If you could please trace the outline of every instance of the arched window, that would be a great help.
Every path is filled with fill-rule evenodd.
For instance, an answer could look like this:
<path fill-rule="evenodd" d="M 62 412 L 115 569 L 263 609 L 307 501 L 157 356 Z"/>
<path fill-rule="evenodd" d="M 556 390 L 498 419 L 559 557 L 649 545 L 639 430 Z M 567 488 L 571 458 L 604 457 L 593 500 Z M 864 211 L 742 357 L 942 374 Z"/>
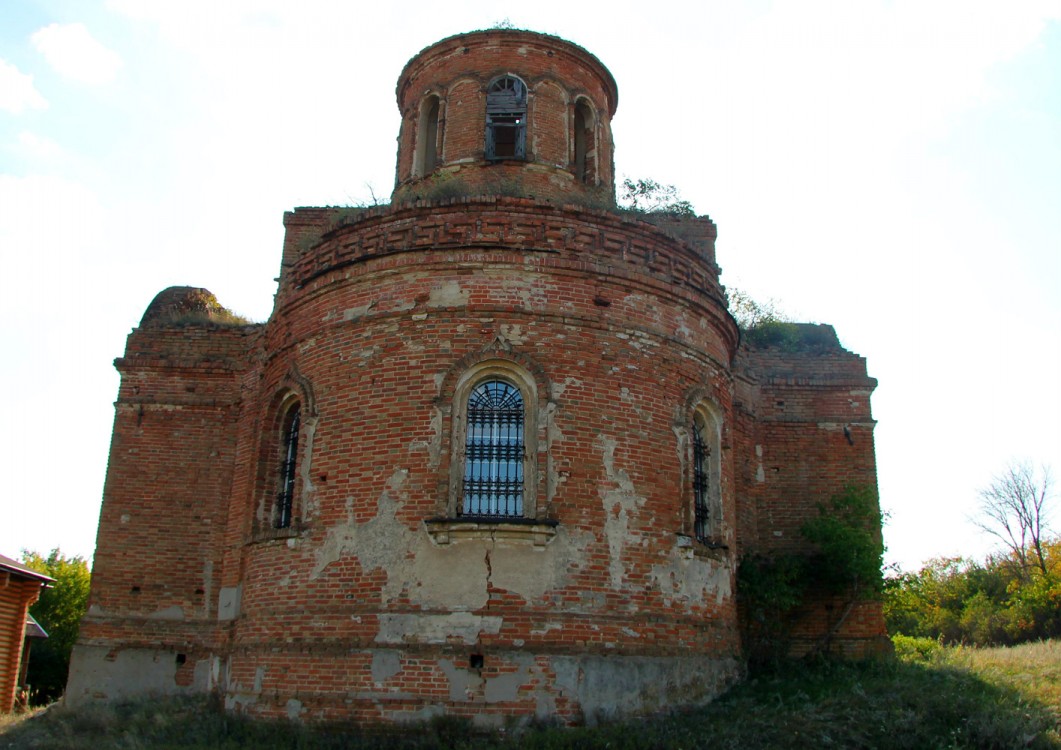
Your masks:
<path fill-rule="evenodd" d="M 431 95 L 422 102 L 416 137 L 414 176 L 425 176 L 433 172 L 438 164 L 438 140 L 440 105 L 439 97 Z"/>
<path fill-rule="evenodd" d="M 512 76 L 505 76 L 491 83 L 487 91 L 486 108 L 486 144 L 485 153 L 488 160 L 525 159 L 527 96 L 525 84 L 520 80 Z"/>
<path fill-rule="evenodd" d="M 480 383 L 470 393 L 467 404 L 463 486 L 461 516 L 522 517 L 523 512 L 525 442 L 524 438 L 525 414 L 523 397 L 516 387 L 504 381 L 495 379 Z"/>
<path fill-rule="evenodd" d="M 297 473 L 299 436 L 301 417 L 300 403 L 296 402 L 288 408 L 284 418 L 280 445 L 281 451 L 281 461 L 279 475 L 279 488 L 277 493 L 273 524 L 276 529 L 291 527 L 292 521 Z"/>
<path fill-rule="evenodd" d="M 699 541 L 706 543 L 718 541 L 721 516 L 721 422 L 714 408 L 705 404 L 694 411 L 692 429 L 692 453 L 691 457 L 692 503 L 691 523 L 693 536 Z"/>
<path fill-rule="evenodd" d="M 584 100 L 579 100 L 575 107 L 573 125 L 574 163 L 574 169 L 576 180 L 583 183 L 590 184 L 594 182 L 595 174 L 594 166 L 595 156 L 593 124 L 594 120 L 592 111 Z"/>

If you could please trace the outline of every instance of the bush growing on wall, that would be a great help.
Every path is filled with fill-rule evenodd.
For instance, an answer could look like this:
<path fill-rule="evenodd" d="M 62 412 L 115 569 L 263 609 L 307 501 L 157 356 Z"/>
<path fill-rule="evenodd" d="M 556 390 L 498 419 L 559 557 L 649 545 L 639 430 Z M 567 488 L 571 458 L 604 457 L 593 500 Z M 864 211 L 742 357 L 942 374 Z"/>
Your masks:
<path fill-rule="evenodd" d="M 858 601 L 880 596 L 883 586 L 882 562 L 884 549 L 880 532 L 882 520 L 875 492 L 871 488 L 851 486 L 818 507 L 819 514 L 805 523 L 801 530 L 804 537 L 814 545 L 815 553 L 745 557 L 738 571 L 738 588 L 741 600 L 743 637 L 749 664 L 754 668 L 775 664 L 787 656 L 790 642 L 790 627 L 793 617 L 806 603 L 810 593 L 840 596 L 845 600 L 839 614 L 817 645 L 815 652 L 827 652 L 831 640 Z"/>

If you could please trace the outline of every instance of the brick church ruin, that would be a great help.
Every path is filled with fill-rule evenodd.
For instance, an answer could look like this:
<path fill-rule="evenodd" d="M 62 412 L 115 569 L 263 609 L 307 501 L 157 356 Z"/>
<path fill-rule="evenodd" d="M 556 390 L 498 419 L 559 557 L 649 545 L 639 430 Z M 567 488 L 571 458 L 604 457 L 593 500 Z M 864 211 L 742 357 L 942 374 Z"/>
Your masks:
<path fill-rule="evenodd" d="M 410 59 L 397 83 L 401 120 L 393 201 L 373 208 L 299 208 L 285 215 L 286 236 L 273 314 L 263 325 L 234 323 L 206 290 L 167 288 L 152 301 L 116 363 L 121 376 L 88 610 L 74 654 L 67 696 L 71 702 L 148 693 L 217 692 L 231 710 L 311 721 L 339 719 L 406 721 L 447 713 L 498 726 L 509 716 L 555 717 L 570 723 L 702 702 L 720 693 L 744 672 L 735 570 L 743 555 L 805 549 L 800 526 L 846 485 L 877 486 L 866 360 L 841 348 L 829 326 L 811 326 L 822 344 L 807 348 L 755 346 L 743 340 L 720 284 L 712 220 L 616 209 L 611 122 L 617 107 L 617 84 L 599 60 L 571 42 L 533 32 L 497 29 L 448 37 Z M 879 602 L 862 602 L 845 619 L 834 641 L 845 654 L 875 649 L 884 632 Z M 826 628 L 830 602 L 805 606 L 795 627 L 797 647 Z"/>

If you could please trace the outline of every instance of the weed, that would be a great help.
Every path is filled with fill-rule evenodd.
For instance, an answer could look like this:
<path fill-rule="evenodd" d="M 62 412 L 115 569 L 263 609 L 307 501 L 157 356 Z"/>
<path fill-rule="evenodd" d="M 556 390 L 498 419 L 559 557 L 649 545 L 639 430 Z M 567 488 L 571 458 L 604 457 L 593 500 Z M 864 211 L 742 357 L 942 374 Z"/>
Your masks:
<path fill-rule="evenodd" d="M 859 664 L 822 659 L 781 665 L 776 671 L 747 680 L 708 706 L 639 719 L 624 720 L 595 727 L 565 728 L 534 723 L 517 733 L 479 734 L 467 719 L 444 717 L 413 727 L 385 728 L 344 724 L 309 726 L 283 721 L 257 720 L 226 714 L 206 698 L 169 698 L 71 708 L 60 705 L 18 717 L 0 719 L 0 747 L 13 749 L 96 750 L 103 747 L 156 749 L 169 748 L 275 749 L 404 748 L 415 750 L 462 748 L 551 750 L 609 748 L 736 748 L 747 749 L 829 747 L 899 750 L 931 748 L 1061 748 L 1061 643 L 1051 642 L 996 649 L 953 648 L 916 643 L 896 647 L 903 658 Z"/>

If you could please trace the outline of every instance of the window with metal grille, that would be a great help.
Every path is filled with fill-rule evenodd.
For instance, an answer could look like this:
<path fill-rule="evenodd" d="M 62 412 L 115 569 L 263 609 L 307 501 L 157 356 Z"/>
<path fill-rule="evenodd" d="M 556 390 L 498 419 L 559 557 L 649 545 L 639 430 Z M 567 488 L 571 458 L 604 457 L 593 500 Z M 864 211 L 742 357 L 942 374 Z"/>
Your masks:
<path fill-rule="evenodd" d="M 297 402 L 288 409 L 284 422 L 281 445 L 280 488 L 277 493 L 274 523 L 274 528 L 287 528 L 291 526 L 295 491 L 301 409 Z"/>
<path fill-rule="evenodd" d="M 707 425 L 698 413 L 694 418 L 693 429 L 693 474 L 694 508 L 693 519 L 694 535 L 697 540 L 704 542 L 709 541 L 710 521 L 710 448 L 707 438 Z"/>
<path fill-rule="evenodd" d="M 525 451 L 524 436 L 525 413 L 523 397 L 517 388 L 505 381 L 491 380 L 477 385 L 469 396 L 467 405 L 462 516 L 519 517 L 523 516 L 524 462 Z"/>
<path fill-rule="evenodd" d="M 526 87 L 522 81 L 512 76 L 507 76 L 494 81 L 487 91 L 486 142 L 485 154 L 488 160 L 525 159 L 527 100 Z"/>

